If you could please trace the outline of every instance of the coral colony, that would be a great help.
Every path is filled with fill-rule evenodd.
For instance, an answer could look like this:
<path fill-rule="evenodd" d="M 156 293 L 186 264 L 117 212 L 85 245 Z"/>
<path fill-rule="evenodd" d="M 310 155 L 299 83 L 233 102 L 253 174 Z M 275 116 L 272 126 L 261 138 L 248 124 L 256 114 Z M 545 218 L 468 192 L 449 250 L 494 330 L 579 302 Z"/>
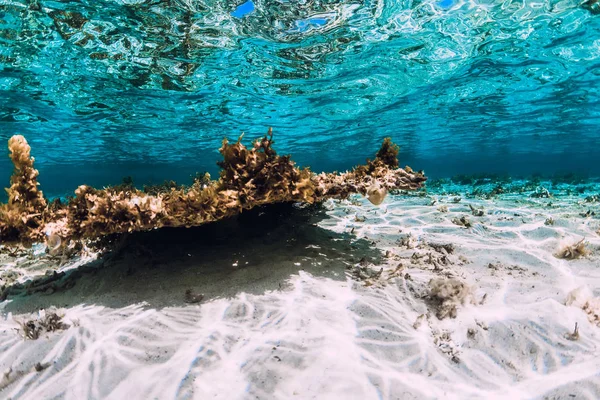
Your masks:
<path fill-rule="evenodd" d="M 314 173 L 307 168 L 301 169 L 287 156 L 279 156 L 272 147 L 272 132 L 270 128 L 267 136 L 255 141 L 250 149 L 241 143 L 242 136 L 233 144 L 224 139 L 220 152 L 224 160 L 218 163 L 221 169 L 219 180 L 210 180 L 209 174 L 197 179 L 188 187 L 168 187 L 148 193 L 127 185 L 97 189 L 84 185 L 77 188 L 74 196 L 65 204 L 57 200 L 49 203 L 38 188 L 38 172 L 34 167 L 34 159 L 30 154 L 30 147 L 22 135 L 13 136 L 8 143 L 14 170 L 8 192 L 8 204 L 0 204 L 0 244 L 30 244 L 34 242 L 45 242 L 51 251 L 57 251 L 81 240 L 97 240 L 112 234 L 125 233 L 167 227 L 193 227 L 230 217 L 257 206 L 286 202 L 317 203 L 331 198 L 342 199 L 357 193 L 364 195 L 374 204 L 381 204 L 388 190 L 418 190 L 427 179 L 422 172 L 415 172 L 408 167 L 403 169 L 398 166 L 398 147 L 387 138 L 373 160 L 344 173 Z"/>

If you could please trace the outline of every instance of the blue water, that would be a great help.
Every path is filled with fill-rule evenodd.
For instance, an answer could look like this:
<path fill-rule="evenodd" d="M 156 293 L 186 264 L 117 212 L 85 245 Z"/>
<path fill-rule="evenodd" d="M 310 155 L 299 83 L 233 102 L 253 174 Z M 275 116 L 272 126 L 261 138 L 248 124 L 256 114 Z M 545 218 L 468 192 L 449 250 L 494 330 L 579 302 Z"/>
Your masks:
<path fill-rule="evenodd" d="M 600 175 L 600 9 L 597 0 L 527 1 L 457 0 L 238 1 L 128 0 L 52 1 L 0 0 L 0 140 L 3 144 L 12 134 L 24 134 L 32 145 L 43 188 L 48 195 L 72 191 L 78 184 L 106 185 L 130 174 L 138 184 L 170 178 L 186 182 L 195 171 L 217 172 L 218 148 L 224 135 L 235 138 L 243 131 L 249 139 L 263 134 L 272 125 L 279 153 L 291 153 L 298 163 L 318 171 L 344 170 L 372 155 L 383 137 L 390 136 L 401 145 L 401 161 L 434 177 L 465 173 L 503 172 L 512 174 L 575 172 Z M 0 178 L 8 183 L 11 167 L 8 157 L 0 157 Z"/>

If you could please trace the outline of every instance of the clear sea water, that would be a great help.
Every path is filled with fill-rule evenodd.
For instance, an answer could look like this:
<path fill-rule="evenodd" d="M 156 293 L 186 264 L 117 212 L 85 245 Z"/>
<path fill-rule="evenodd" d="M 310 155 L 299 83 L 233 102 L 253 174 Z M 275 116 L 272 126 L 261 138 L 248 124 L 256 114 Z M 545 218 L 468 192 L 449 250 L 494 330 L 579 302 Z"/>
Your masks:
<path fill-rule="evenodd" d="M 291 153 L 298 163 L 318 171 L 344 170 L 373 155 L 383 137 L 390 136 L 401 145 L 401 162 L 435 177 L 469 173 L 577 173 L 600 175 L 600 9 L 598 1 L 395 0 L 251 1 L 115 0 L 72 1 L 0 0 L 0 140 L 3 144 L 12 134 L 23 134 L 29 140 L 41 174 L 42 189 L 49 195 L 66 193 L 83 183 L 99 186 L 120 182 L 123 176 L 132 176 L 138 184 L 174 179 L 187 183 L 196 171 L 217 172 L 218 148 L 224 135 L 234 139 L 243 131 L 249 140 L 265 133 L 272 125 L 279 153 Z M 0 178 L 7 182 L 12 168 L 7 156 L 0 157 Z"/>

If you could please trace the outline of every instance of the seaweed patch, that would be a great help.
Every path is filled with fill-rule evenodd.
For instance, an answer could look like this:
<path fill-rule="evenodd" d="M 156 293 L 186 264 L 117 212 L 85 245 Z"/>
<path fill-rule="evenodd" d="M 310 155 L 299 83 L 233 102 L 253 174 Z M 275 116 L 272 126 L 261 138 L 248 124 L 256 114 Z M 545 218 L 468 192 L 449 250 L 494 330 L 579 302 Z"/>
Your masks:
<path fill-rule="evenodd" d="M 414 172 L 410 167 L 398 168 L 398 147 L 387 138 L 373 160 L 344 173 L 314 173 L 307 168 L 298 168 L 290 157 L 278 155 L 273 148 L 273 136 L 270 128 L 268 134 L 247 147 L 242 143 L 243 134 L 234 144 L 225 139 L 219 150 L 224 159 L 218 163 L 221 169 L 219 178 L 212 181 L 207 173 L 203 175 L 190 186 L 179 186 L 170 182 L 161 186 L 138 190 L 129 179 L 119 186 L 98 189 L 85 185 L 79 186 L 65 205 L 59 201 L 48 202 L 38 187 L 38 172 L 34 167 L 34 158 L 30 156 L 31 149 L 23 136 L 13 136 L 9 141 L 9 148 L 15 169 L 8 189 L 9 203 L 0 205 L 0 243 L 28 245 L 32 243 L 45 241 L 49 252 L 57 254 L 74 248 L 73 243 L 86 240 L 88 245 L 101 245 L 103 239 L 112 235 L 170 227 L 193 227 L 220 220 L 240 213 L 258 206 L 288 202 L 314 204 L 330 199 L 344 199 L 355 193 L 363 194 L 374 204 L 380 204 L 389 190 L 418 190 L 427 179 L 422 172 Z"/>

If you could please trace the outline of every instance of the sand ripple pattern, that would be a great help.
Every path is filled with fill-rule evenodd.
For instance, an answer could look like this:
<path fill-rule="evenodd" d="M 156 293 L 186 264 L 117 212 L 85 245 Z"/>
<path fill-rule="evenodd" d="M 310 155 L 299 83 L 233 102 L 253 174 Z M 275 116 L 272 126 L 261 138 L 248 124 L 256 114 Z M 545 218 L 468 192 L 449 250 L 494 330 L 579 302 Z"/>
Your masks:
<path fill-rule="evenodd" d="M 156 307 L 144 302 L 121 307 L 87 304 L 66 307 L 64 319 L 71 327 L 63 332 L 49 333 L 35 341 L 24 341 L 15 330 L 22 315 L 6 314 L 0 322 L 0 366 L 19 376 L 0 393 L 1 397 L 16 399 L 153 399 L 287 399 L 291 398 L 360 399 L 570 398 L 597 399 L 600 395 L 600 328 L 590 323 L 581 308 L 565 306 L 567 294 L 581 285 L 599 292 L 598 250 L 600 239 L 592 234 L 599 226 L 598 220 L 578 216 L 580 205 L 568 199 L 559 208 L 543 209 L 541 203 L 507 200 L 473 200 L 487 211 L 483 217 L 469 217 L 478 223 L 469 229 L 452 224 L 452 218 L 470 214 L 466 201 L 456 204 L 442 197 L 437 200 L 450 206 L 447 214 L 437 211 L 430 198 L 392 196 L 378 209 L 359 199 L 343 203 L 328 203 L 328 218 L 318 224 L 333 234 L 355 232 L 353 242 L 372 241 L 377 249 L 394 255 L 371 260 L 373 269 L 384 268 L 383 277 L 400 262 L 404 267 L 401 274 L 389 280 L 377 279 L 369 286 L 352 278 L 350 271 L 338 278 L 324 276 L 316 269 L 291 273 L 280 288 L 252 294 L 242 290 L 229 297 L 214 297 L 200 304 Z M 426 298 L 429 279 L 448 276 L 465 281 L 472 289 L 474 302 L 460 306 L 456 318 L 436 319 Z M 568 262 L 552 256 L 557 245 L 585 236 L 592 253 L 588 258 Z M 434 252 L 428 243 L 453 243 L 455 250 L 438 270 L 425 262 L 411 262 L 413 253 Z M 567 339 L 576 322 L 579 326 L 579 340 Z M 32 370 L 36 362 L 50 364 L 43 372 Z M 550 214 L 557 220 L 552 226 L 543 223 Z M 0 306 L 5 313 L 12 309 L 6 301 Z M 233 279 L 213 283 L 217 285 L 232 285 Z"/>

